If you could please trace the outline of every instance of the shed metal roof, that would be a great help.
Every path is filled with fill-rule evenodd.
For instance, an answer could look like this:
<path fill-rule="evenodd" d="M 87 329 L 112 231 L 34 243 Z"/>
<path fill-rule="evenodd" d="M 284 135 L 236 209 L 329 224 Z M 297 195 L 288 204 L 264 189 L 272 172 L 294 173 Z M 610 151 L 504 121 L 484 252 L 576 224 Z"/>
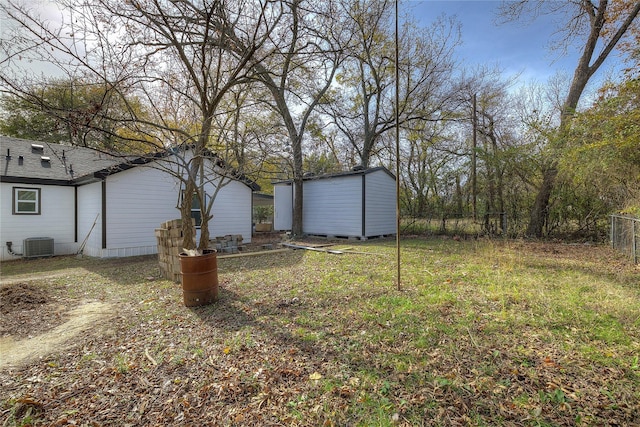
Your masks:
<path fill-rule="evenodd" d="M 357 169 L 353 170 L 327 174 L 317 175 L 305 175 L 303 178 L 304 181 L 318 180 L 323 179 L 328 179 L 344 177 L 363 175 L 369 174 L 378 171 L 382 171 L 389 175 L 394 181 L 396 176 L 386 168 L 381 166 L 380 167 L 376 167 L 364 169 Z M 273 185 L 282 184 L 288 184 L 293 182 L 293 179 L 286 180 L 281 180 L 272 182 Z"/>

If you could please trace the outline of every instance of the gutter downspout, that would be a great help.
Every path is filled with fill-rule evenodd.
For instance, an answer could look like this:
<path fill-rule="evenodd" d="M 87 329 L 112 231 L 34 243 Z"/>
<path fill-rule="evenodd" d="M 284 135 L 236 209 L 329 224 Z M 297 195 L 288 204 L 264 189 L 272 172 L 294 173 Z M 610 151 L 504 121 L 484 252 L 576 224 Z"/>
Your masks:
<path fill-rule="evenodd" d="M 103 180 L 101 188 L 102 188 L 101 194 L 102 198 L 101 208 L 102 210 L 102 239 L 102 249 L 107 249 L 107 223 L 106 218 L 107 208 L 106 204 L 107 204 L 106 190 L 107 192 L 106 184 L 106 180 Z"/>
<path fill-rule="evenodd" d="M 361 212 L 361 239 L 366 239 L 366 180 L 365 175 L 363 172 L 361 183 L 361 193 L 362 191 L 361 200 L 362 205 Z"/>

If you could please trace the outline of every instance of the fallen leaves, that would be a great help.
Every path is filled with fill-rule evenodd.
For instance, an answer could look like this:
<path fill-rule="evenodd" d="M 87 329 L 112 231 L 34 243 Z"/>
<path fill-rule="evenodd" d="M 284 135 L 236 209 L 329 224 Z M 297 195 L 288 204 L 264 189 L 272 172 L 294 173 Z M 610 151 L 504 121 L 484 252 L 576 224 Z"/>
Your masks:
<path fill-rule="evenodd" d="M 312 380 L 317 381 L 323 378 L 323 376 L 319 373 L 317 372 L 315 372 L 309 375 L 309 379 Z"/>
<path fill-rule="evenodd" d="M 413 261 L 411 248 L 405 254 L 406 263 L 417 265 L 421 280 L 398 296 L 388 289 L 386 266 L 302 251 L 221 262 L 221 301 L 209 307 L 189 309 L 182 306 L 179 285 L 152 279 L 156 261 L 96 268 L 90 273 L 66 274 L 55 297 L 64 297 L 65 293 L 115 302 L 119 314 L 113 321 L 86 333 L 63 350 L 23 368 L 0 372 L 2 414 L 26 415 L 28 407 L 41 425 L 234 425 L 424 425 L 523 424 L 575 425 L 579 418 L 588 426 L 613 422 L 630 425 L 639 420 L 637 360 L 614 342 L 602 354 L 606 360 L 586 357 L 570 340 L 589 337 L 578 324 L 558 331 L 551 313 L 537 318 L 531 310 L 536 306 L 522 289 L 481 302 L 479 293 L 483 286 L 496 287 L 506 277 L 502 265 L 516 272 L 512 259 L 494 263 L 484 285 L 471 268 L 465 267 L 464 283 L 459 281 L 458 258 L 444 260 L 439 268 L 430 268 L 422 254 Z M 554 281 L 545 258 L 535 274 Z M 565 248 L 561 248 L 562 260 L 575 262 Z M 515 323 L 513 313 L 524 315 L 522 323 Z M 629 330 L 635 344 L 639 341 L 636 330 Z M 464 249 L 465 242 L 457 242 L 455 252 Z M 555 308 L 550 293 L 548 309 Z M 73 305 L 74 298 L 60 300 Z M 429 243 L 417 242 L 418 250 Z M 376 251 L 388 250 L 383 244 Z"/>

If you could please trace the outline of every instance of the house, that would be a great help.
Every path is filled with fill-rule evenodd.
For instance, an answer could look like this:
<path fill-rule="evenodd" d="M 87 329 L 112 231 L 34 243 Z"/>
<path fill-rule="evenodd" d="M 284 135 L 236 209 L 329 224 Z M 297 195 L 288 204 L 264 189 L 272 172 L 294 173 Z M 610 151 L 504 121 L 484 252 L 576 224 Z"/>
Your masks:
<path fill-rule="evenodd" d="M 162 222 L 181 217 L 178 208 L 181 193 L 180 180 L 169 172 L 172 156 L 186 153 L 175 150 L 152 157 L 127 158 L 112 156 L 87 148 L 37 142 L 0 136 L 0 230 L 1 260 L 41 254 L 54 255 L 75 254 L 81 249 L 83 254 L 95 257 L 123 257 L 158 253 L 154 231 Z M 215 182 L 205 185 L 206 195 L 217 194 L 213 206 L 213 218 L 209 225 L 211 236 L 234 234 L 243 235 L 243 242 L 250 242 L 252 227 L 252 192 L 260 188 L 254 183 L 240 177 L 236 179 L 227 178 L 216 194 Z"/>
<path fill-rule="evenodd" d="M 383 166 L 366 169 L 355 168 L 351 171 L 317 176 L 305 176 L 303 180 L 303 233 L 309 235 L 341 237 L 353 237 L 363 239 L 396 234 L 396 191 L 395 176 Z M 274 183 L 274 229 L 284 231 L 291 229 L 294 203 L 293 183 L 289 180 Z"/>

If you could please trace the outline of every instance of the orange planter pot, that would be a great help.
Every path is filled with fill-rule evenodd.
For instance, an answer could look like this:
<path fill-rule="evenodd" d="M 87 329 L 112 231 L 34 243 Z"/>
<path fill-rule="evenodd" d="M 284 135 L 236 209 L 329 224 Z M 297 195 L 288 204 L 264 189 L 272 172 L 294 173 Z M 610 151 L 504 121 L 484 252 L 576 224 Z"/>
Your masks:
<path fill-rule="evenodd" d="M 182 279 L 183 297 L 185 306 L 189 307 L 207 305 L 218 300 L 217 254 L 215 250 L 209 250 L 198 256 L 189 256 L 184 253 L 179 254 Z"/>

